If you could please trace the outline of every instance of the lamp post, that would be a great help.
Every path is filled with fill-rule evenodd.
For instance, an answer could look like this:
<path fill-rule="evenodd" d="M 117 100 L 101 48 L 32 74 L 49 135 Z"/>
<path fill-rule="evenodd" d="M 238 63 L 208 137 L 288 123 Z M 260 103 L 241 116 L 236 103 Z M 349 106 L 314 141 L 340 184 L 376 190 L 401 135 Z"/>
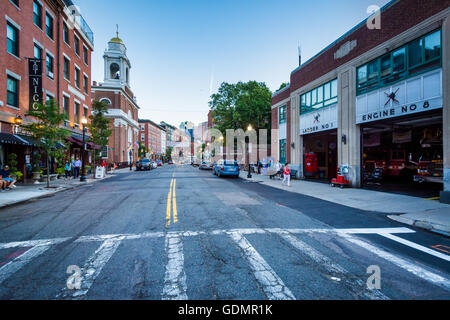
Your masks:
<path fill-rule="evenodd" d="M 248 169 L 248 173 L 247 178 L 252 178 L 250 164 L 250 159 L 249 157 L 250 153 L 249 149 L 250 137 L 248 136 L 246 136 L 246 139 L 248 139 L 247 148 L 247 157 Z M 246 130 L 251 131 L 252 129 L 251 123 Z"/>
<path fill-rule="evenodd" d="M 83 140 L 82 138 L 83 144 L 81 156 L 82 158 L 82 166 L 81 171 L 80 182 L 86 182 L 87 180 L 85 173 L 85 158 L 86 144 L 85 139 L 87 119 L 84 116 L 81 121 L 83 126 Z"/>

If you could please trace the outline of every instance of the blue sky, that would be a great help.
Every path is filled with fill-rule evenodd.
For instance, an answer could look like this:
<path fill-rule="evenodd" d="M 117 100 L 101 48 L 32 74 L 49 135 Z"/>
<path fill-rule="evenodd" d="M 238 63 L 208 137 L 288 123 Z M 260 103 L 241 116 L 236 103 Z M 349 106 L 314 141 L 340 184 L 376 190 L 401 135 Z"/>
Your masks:
<path fill-rule="evenodd" d="M 142 0 L 74 0 L 95 35 L 95 51 L 92 58 L 92 81 L 103 81 L 103 53 L 109 40 L 115 36 L 116 24 L 119 24 L 120 38 L 125 42 L 131 62 L 131 85 L 141 109 L 138 117 L 151 119 L 156 122 L 165 121 L 177 126 L 183 121 L 202 122 L 207 120 L 209 93 L 216 91 L 222 82 L 232 82 L 254 80 L 265 82 L 272 91 L 277 90 L 282 82 L 288 82 L 290 74 L 298 65 L 297 46 L 301 44 L 303 63 L 368 16 L 366 10 L 369 5 L 384 6 L 390 0 L 220 0 L 164 1 Z"/>

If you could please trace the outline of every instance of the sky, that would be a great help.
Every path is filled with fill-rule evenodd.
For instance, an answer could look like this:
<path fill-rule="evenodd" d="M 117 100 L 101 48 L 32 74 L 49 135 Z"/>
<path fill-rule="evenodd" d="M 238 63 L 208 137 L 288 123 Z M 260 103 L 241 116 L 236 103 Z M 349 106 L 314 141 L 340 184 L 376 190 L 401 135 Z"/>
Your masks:
<path fill-rule="evenodd" d="M 211 94 L 216 92 L 222 82 L 235 83 L 239 81 L 255 80 L 266 84 L 273 93 L 284 82 L 289 82 L 291 73 L 298 65 L 298 45 L 302 47 L 302 62 L 306 61 L 369 16 L 366 9 L 371 5 L 384 6 L 389 0 L 211 0 L 159 0 L 74 0 L 84 18 L 94 32 L 95 49 L 92 58 L 92 80 L 102 82 L 104 77 L 103 54 L 109 40 L 115 36 L 117 23 L 119 27 L 119 36 L 125 43 L 132 68 L 130 72 L 131 86 L 140 107 L 139 118 L 152 120 L 158 123 L 164 121 L 177 126 L 184 121 L 190 121 L 196 124 L 207 121 L 208 103 Z"/>

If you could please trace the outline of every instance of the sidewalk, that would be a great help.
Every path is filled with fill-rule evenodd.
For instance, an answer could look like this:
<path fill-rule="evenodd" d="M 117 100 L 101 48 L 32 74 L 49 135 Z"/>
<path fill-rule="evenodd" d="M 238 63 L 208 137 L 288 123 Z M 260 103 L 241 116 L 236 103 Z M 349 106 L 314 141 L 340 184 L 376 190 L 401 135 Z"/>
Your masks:
<path fill-rule="evenodd" d="M 67 180 L 61 179 L 50 182 L 50 189 L 45 188 L 47 186 L 46 182 L 42 182 L 39 184 L 26 184 L 18 185 L 17 187 L 5 192 L 0 193 L 0 209 L 4 207 L 9 206 L 30 200 L 40 198 L 47 197 L 59 192 L 72 189 L 77 187 L 96 182 L 115 176 L 111 174 L 107 174 L 104 179 L 93 179 L 91 174 L 89 175 L 86 183 L 80 182 L 79 179 L 73 180 Z M 116 170 L 117 173 L 120 173 L 119 170 Z"/>
<path fill-rule="evenodd" d="M 252 174 L 252 178 L 248 180 L 246 171 L 241 171 L 240 177 L 245 180 L 262 184 L 284 190 L 297 193 L 350 207 L 368 211 L 374 211 L 386 213 L 390 219 L 410 225 L 422 228 L 445 235 L 450 236 L 450 205 L 431 200 L 426 200 L 422 198 L 390 193 L 353 188 L 333 188 L 328 184 L 321 183 L 303 180 L 291 180 L 291 187 L 281 185 L 282 180 L 272 180 L 268 176 L 262 175 Z"/>

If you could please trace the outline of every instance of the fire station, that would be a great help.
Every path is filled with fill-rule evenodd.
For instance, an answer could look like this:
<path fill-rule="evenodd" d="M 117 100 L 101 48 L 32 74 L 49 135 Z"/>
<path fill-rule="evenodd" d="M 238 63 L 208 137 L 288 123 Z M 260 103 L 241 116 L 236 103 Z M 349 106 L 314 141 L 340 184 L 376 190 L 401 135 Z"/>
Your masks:
<path fill-rule="evenodd" d="M 380 23 L 378 28 L 371 27 L 366 19 L 313 57 L 291 72 L 289 85 L 272 96 L 272 129 L 278 129 L 278 135 L 272 135 L 272 153 L 281 163 L 289 162 L 292 168 L 298 170 L 299 178 L 329 180 L 336 177 L 338 168 L 346 167 L 348 180 L 353 187 L 370 187 L 374 185 L 385 191 L 414 187 L 414 191 L 434 189 L 442 202 L 450 202 L 450 108 L 449 104 L 450 84 L 450 1 L 393 0 L 381 9 L 378 18 Z"/>

